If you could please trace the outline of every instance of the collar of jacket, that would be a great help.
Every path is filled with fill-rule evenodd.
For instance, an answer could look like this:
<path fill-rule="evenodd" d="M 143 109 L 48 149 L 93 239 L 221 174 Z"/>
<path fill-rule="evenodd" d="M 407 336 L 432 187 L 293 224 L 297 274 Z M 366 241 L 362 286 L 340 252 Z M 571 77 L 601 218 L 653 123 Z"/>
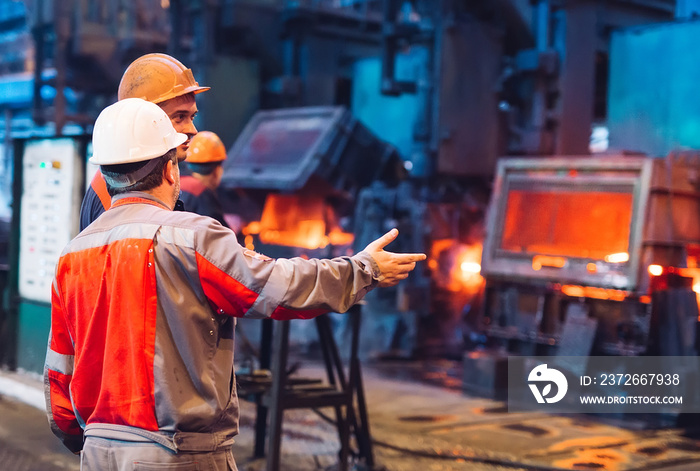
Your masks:
<path fill-rule="evenodd" d="M 114 196 L 112 200 L 112 208 L 130 204 L 148 204 L 160 207 L 167 210 L 171 210 L 172 209 L 159 199 L 145 192 L 129 192 Z"/>

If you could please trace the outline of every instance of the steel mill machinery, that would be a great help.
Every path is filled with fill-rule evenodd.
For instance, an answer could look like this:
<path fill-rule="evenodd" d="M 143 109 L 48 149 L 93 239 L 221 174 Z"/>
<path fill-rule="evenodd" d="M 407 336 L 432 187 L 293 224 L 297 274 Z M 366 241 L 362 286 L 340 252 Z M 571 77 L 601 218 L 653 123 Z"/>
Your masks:
<path fill-rule="evenodd" d="M 696 292 L 700 292 L 700 162 L 696 153 L 675 153 L 663 158 L 623 155 L 556 158 L 510 158 L 499 161 L 488 217 L 482 262 L 482 273 L 486 281 L 482 315 L 472 327 L 486 334 L 485 348 L 465 354 L 465 386 L 477 389 L 497 386 L 496 357 L 511 354 L 538 355 L 688 355 L 697 353 L 696 338 L 698 315 Z M 491 372 L 480 377 L 478 369 Z M 501 352 L 489 356 L 486 351 Z"/>

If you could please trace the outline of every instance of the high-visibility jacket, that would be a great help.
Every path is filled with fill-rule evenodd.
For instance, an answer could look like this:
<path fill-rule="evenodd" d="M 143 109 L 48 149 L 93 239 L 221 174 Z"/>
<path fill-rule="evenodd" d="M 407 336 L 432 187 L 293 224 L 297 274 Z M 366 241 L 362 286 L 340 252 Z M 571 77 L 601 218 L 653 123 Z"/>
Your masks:
<path fill-rule="evenodd" d="M 53 432 L 73 451 L 81 449 L 83 428 L 91 424 L 115 424 L 164 434 L 183 433 L 212 434 L 224 441 L 237 434 L 239 410 L 233 364 L 235 317 L 246 317 L 279 319 L 310 318 L 329 311 L 345 312 L 382 278 L 375 261 L 365 252 L 329 260 L 270 259 L 240 246 L 234 233 L 210 218 L 192 213 L 170 211 L 164 204 L 146 193 L 135 192 L 114 197 L 112 207 L 68 244 L 59 260 L 52 289 L 51 331 L 45 366 L 47 409 Z"/>

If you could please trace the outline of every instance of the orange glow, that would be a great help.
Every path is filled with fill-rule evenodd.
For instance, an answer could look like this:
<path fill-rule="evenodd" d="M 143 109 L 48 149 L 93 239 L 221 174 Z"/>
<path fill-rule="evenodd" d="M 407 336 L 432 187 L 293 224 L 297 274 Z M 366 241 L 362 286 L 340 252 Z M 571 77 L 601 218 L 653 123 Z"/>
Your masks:
<path fill-rule="evenodd" d="M 700 305 L 700 268 L 696 267 L 688 267 L 686 268 L 674 268 L 674 271 L 680 275 L 685 277 L 692 278 L 692 289 L 696 294 L 696 299 L 699 307 Z M 699 311 L 698 321 L 700 322 L 700 313 Z"/>
<path fill-rule="evenodd" d="M 534 270 L 539 270 L 543 267 L 548 267 L 561 268 L 566 265 L 567 259 L 563 257 L 559 257 L 542 255 L 535 255 L 532 260 L 532 266 Z"/>
<path fill-rule="evenodd" d="M 618 253 L 610 254 L 605 256 L 605 261 L 609 263 L 623 263 L 629 261 L 629 254 L 625 252 L 620 252 L 622 253 Z"/>
<path fill-rule="evenodd" d="M 481 266 L 479 263 L 466 261 L 461 263 L 460 267 L 463 273 L 470 274 L 479 274 L 481 270 Z"/>
<path fill-rule="evenodd" d="M 541 191 L 513 189 L 509 191 L 503 225 L 503 233 L 501 249 L 516 253 L 535 253 L 566 257 L 588 258 L 598 260 L 604 260 L 605 256 L 614 253 L 628 253 L 633 197 L 632 193 L 576 191 Z"/>
<path fill-rule="evenodd" d="M 568 296 L 575 297 L 584 297 L 596 299 L 607 299 L 617 301 L 623 301 L 627 296 L 626 292 L 619 290 L 595 287 L 572 285 L 563 285 L 561 288 L 562 293 Z"/>
<path fill-rule="evenodd" d="M 648 273 L 652 276 L 660 276 L 663 272 L 663 267 L 659 265 L 649 265 L 648 269 Z"/>
<path fill-rule="evenodd" d="M 627 445 L 630 441 L 626 436 L 618 434 L 605 435 L 599 432 L 596 436 L 554 440 L 553 444 L 547 447 L 545 451 L 553 456 L 558 456 L 562 458 L 556 459 L 551 463 L 558 468 L 574 470 L 587 470 L 596 469 L 608 471 L 619 471 L 630 468 L 626 465 L 632 461 L 632 455 L 636 455 L 638 446 Z M 625 445 L 627 449 L 620 446 Z"/>
<path fill-rule="evenodd" d="M 244 241 L 245 247 L 250 250 L 254 250 L 253 236 L 251 235 L 246 235 Z"/>
<path fill-rule="evenodd" d="M 584 290 L 583 286 L 571 285 L 565 285 L 561 287 L 561 292 L 568 296 L 575 297 L 585 297 Z"/>
<path fill-rule="evenodd" d="M 261 226 L 260 221 L 252 221 L 244 227 L 242 228 L 242 232 L 244 235 L 248 235 L 259 234 L 261 230 Z"/>
<path fill-rule="evenodd" d="M 336 229 L 328 233 L 328 238 L 331 245 L 341 246 L 344 245 L 350 245 L 354 240 L 354 234 L 350 233 L 346 233 Z"/>
<path fill-rule="evenodd" d="M 242 229 L 243 234 L 247 236 L 257 234 L 261 242 L 265 244 L 286 246 L 313 249 L 324 248 L 330 244 L 338 246 L 353 244 L 354 234 L 343 232 L 338 228 L 333 211 L 325 202 L 322 197 L 314 196 L 271 194 L 267 196 L 260 221 L 253 221 Z"/>
<path fill-rule="evenodd" d="M 445 289 L 452 292 L 460 292 L 477 293 L 483 284 L 483 278 L 480 274 L 482 248 L 481 243 L 469 246 L 460 243 L 453 239 L 440 239 L 432 242 L 428 266 L 433 270 L 436 283 Z"/>
<path fill-rule="evenodd" d="M 587 271 L 590 273 L 596 273 L 597 271 L 597 265 L 594 263 L 588 263 L 586 267 Z"/>

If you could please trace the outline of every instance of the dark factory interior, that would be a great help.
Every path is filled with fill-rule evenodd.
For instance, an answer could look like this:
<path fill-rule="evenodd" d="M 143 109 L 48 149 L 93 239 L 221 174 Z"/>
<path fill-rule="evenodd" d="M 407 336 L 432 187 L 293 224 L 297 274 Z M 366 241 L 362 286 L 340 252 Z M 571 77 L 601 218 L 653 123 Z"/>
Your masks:
<path fill-rule="evenodd" d="M 428 255 L 398 286 L 371 291 L 347 313 L 329 313 L 312 321 L 239 319 L 236 328 L 236 386 L 243 405 L 235 459 L 240 470 L 500 470 L 700 470 L 700 367 L 693 362 L 700 352 L 700 71 L 700 0 L 0 0 L 0 387 L 0 457 L 35 463 L 6 469 L 77 469 L 78 458 L 61 454 L 58 443 L 32 445 L 7 438 L 36 417 L 32 430 L 48 431 L 43 410 L 16 414 L 11 384 L 41 384 L 51 320 L 51 286 L 60 252 L 79 232 L 80 202 L 99 166 L 89 163 L 93 125 L 101 111 L 114 102 L 126 66 L 147 53 L 166 53 L 180 60 L 209 91 L 197 96 L 196 129 L 215 132 L 227 148 L 218 195 L 226 221 L 243 247 L 272 258 L 328 258 L 350 256 L 394 227 L 401 234 L 388 250 Z M 520 392 L 513 383 L 533 367 L 516 362 L 541 357 L 565 371 L 570 387 L 584 386 L 596 364 L 622 375 L 645 374 L 666 358 L 690 357 L 648 372 L 681 374 L 685 408 L 645 413 L 646 409 L 522 411 L 512 403 Z M 300 422 L 322 431 L 316 437 L 289 427 Z M 391 413 L 404 420 L 389 424 Z"/>

